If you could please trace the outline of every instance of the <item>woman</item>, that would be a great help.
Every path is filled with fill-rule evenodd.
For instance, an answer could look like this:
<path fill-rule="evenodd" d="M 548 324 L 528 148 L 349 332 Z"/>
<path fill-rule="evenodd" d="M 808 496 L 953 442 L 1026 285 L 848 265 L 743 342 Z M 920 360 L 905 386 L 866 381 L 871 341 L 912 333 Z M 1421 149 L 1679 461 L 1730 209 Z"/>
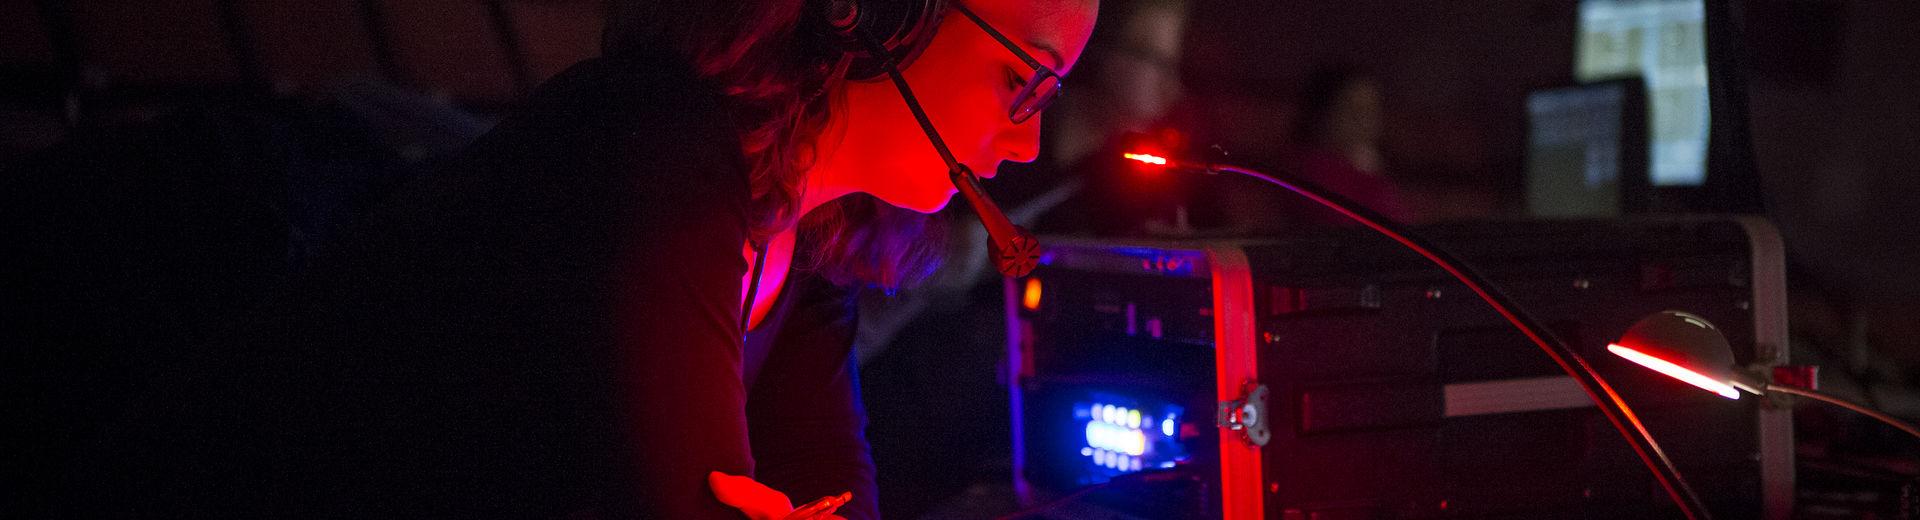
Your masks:
<path fill-rule="evenodd" d="M 665 2 L 642 6 L 615 1 L 604 56 L 560 73 L 449 168 L 401 189 L 298 287 L 278 339 L 221 353 L 199 373 L 212 393 L 180 397 L 193 405 L 141 411 L 174 425 L 133 451 L 101 459 L 161 470 L 108 472 L 162 498 L 152 507 L 200 516 L 473 517 L 517 516 L 710 518 L 779 516 L 786 504 L 722 503 L 709 488 L 709 474 L 745 476 L 804 501 L 852 490 L 847 518 L 875 517 L 873 478 L 849 353 L 853 327 L 848 286 L 895 286 L 927 271 L 931 249 L 917 235 L 917 214 L 939 211 L 954 193 L 943 164 L 890 81 L 837 81 L 844 54 L 807 22 L 815 2 Z M 1093 0 L 975 0 L 964 5 L 975 17 L 946 13 L 904 75 L 959 162 L 990 178 L 1002 161 L 1029 161 L 1037 154 L 1038 117 L 1017 124 L 1007 114 L 1030 66 L 987 32 L 989 24 L 1046 66 L 1065 74 L 1079 54 L 1095 17 Z"/>

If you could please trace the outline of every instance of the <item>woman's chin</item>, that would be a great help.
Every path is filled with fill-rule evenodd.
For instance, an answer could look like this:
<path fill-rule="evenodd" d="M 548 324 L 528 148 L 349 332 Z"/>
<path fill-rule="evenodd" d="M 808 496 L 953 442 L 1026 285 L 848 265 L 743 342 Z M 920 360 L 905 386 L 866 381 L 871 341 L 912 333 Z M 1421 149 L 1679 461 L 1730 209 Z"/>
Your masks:
<path fill-rule="evenodd" d="M 945 197 L 940 197 L 921 207 L 911 208 L 915 211 L 925 214 L 931 214 L 936 213 L 942 210 L 951 202 L 952 198 L 953 192 L 948 192 Z"/>
<path fill-rule="evenodd" d="M 886 202 L 897 207 L 925 214 L 931 214 L 939 212 L 949 204 L 957 191 L 950 189 L 936 195 L 914 197 L 901 199 L 885 199 Z"/>

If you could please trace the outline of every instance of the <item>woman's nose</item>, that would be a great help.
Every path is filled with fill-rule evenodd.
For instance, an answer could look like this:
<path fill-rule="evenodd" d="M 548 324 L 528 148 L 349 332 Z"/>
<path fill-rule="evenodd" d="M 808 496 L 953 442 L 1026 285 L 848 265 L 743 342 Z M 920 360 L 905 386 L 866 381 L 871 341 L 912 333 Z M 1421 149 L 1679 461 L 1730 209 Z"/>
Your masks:
<path fill-rule="evenodd" d="M 1003 160 L 1020 163 L 1028 163 L 1037 159 L 1040 147 L 1040 136 L 1041 114 L 1036 114 L 1020 124 L 1013 124 L 1000 133 L 996 140 L 996 151 L 1000 153 Z"/>

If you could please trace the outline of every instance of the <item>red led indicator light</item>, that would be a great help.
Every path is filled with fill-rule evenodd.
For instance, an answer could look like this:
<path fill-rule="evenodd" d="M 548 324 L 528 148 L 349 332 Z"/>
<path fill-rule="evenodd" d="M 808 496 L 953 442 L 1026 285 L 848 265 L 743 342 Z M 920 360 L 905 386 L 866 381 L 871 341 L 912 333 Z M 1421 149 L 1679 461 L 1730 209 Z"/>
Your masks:
<path fill-rule="evenodd" d="M 1160 165 L 1166 165 L 1168 162 L 1166 158 L 1152 154 L 1138 153 L 1125 153 L 1123 157 L 1132 160 L 1147 164 Z"/>

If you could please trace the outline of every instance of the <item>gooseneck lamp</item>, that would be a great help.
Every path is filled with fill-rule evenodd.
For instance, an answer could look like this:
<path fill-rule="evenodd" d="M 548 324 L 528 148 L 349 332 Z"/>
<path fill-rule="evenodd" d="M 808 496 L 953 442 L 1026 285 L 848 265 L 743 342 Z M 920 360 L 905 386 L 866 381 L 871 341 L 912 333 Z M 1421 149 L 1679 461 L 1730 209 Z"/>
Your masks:
<path fill-rule="evenodd" d="M 1122 156 L 1144 168 L 1218 174 L 1224 172 L 1242 175 L 1284 188 L 1338 213 L 1401 244 L 1435 264 L 1475 294 L 1537 346 L 1585 391 L 1614 428 L 1627 440 L 1636 454 L 1684 515 L 1690 519 L 1709 519 L 1709 512 L 1629 406 L 1587 361 L 1562 340 L 1548 332 L 1537 319 L 1522 310 L 1506 295 L 1483 276 L 1453 255 L 1377 213 L 1287 171 L 1272 174 L 1227 162 L 1226 154 L 1216 145 L 1209 157 L 1198 159 L 1184 158 L 1146 147 L 1127 151 Z"/>
<path fill-rule="evenodd" d="M 1631 327 L 1619 340 L 1608 346 L 1610 352 L 1634 363 L 1729 399 L 1738 399 L 1741 391 L 1764 397 L 1776 393 L 1808 398 L 1842 407 L 1866 415 L 1920 439 L 1920 427 L 1878 411 L 1810 388 L 1776 382 L 1760 367 L 1744 367 L 1736 364 L 1729 343 L 1718 329 L 1701 317 L 1678 311 L 1664 311 L 1644 318 Z"/>

